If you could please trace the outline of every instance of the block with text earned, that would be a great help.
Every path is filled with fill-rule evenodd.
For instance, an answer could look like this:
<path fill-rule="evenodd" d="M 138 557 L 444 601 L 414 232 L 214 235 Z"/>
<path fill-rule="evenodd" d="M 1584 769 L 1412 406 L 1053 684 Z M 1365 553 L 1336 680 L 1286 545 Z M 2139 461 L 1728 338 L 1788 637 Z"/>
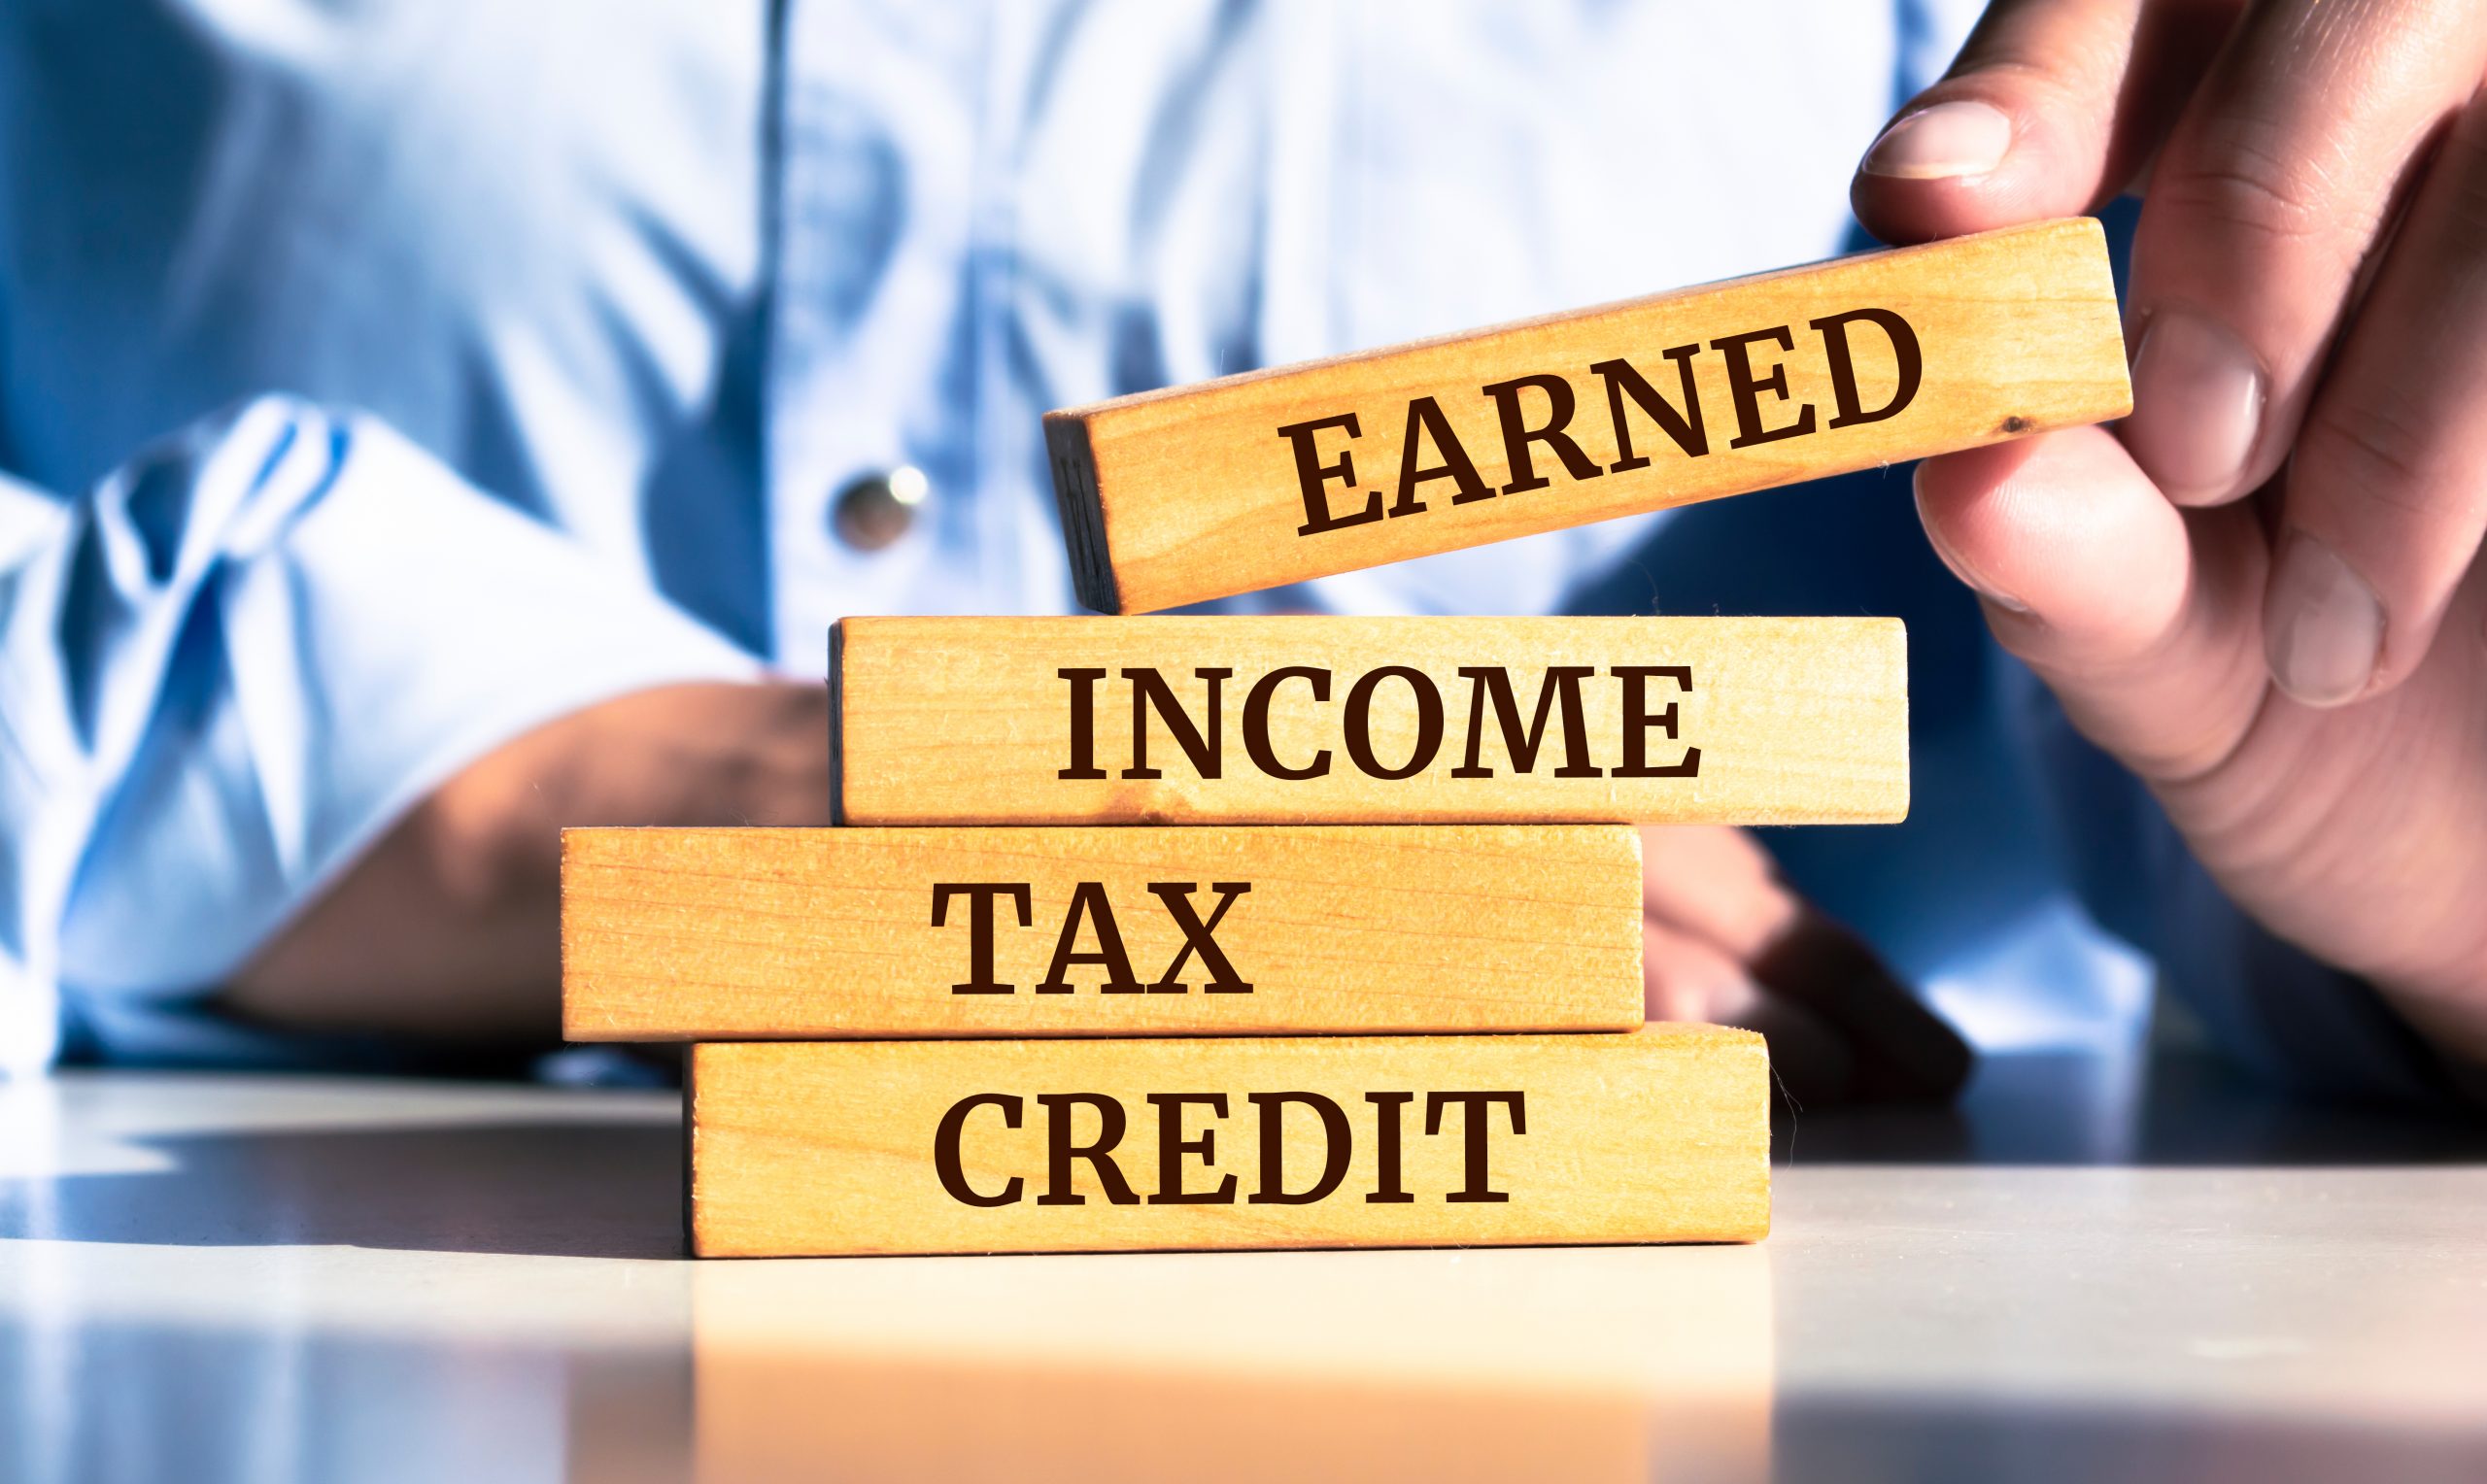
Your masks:
<path fill-rule="evenodd" d="M 2074 218 L 1842 259 L 1438 339 L 1150 391 L 1047 415 L 1046 439 L 1080 600 L 1103 613 L 1145 613 L 1461 548 L 2124 417 L 2131 406 L 2118 305 L 2100 223 Z"/>
<path fill-rule="evenodd" d="M 1769 1231 L 1769 1062 L 1759 1036 L 1721 1027 L 1645 1024 L 1642 825 L 1863 825 L 1902 820 L 1911 797 L 1906 632 L 1890 618 L 850 617 L 829 634 L 831 828 L 575 829 L 563 835 L 563 1029 L 584 1041 L 688 1041 L 689 1242 L 712 1257 L 1758 1240 Z M 2114 297 L 2095 222 L 2046 223 L 1052 415 L 1047 423 L 1074 570 L 1090 604 L 1126 614 L 2121 415 L 2129 404 Z"/>

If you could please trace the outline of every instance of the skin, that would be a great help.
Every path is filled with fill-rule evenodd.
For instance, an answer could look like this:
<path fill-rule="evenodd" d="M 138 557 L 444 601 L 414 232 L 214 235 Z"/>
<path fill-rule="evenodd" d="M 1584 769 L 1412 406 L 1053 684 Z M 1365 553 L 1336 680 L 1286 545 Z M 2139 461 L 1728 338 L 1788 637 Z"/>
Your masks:
<path fill-rule="evenodd" d="M 2474 0 L 2009 0 L 1993 8 L 1949 75 L 1895 117 L 1907 121 L 1938 104 L 1981 104 L 2008 119 L 2008 149 L 1947 171 L 1868 155 L 1853 193 L 1861 220 L 1891 241 L 1922 241 L 2093 209 L 2130 186 L 2143 195 L 2128 297 L 2128 343 L 2136 342 L 2134 415 L 2115 429 L 2084 428 L 1927 461 L 1918 472 L 1918 503 L 1932 544 L 1984 601 L 1993 633 L 2051 686 L 2078 726 L 2148 783 L 2199 860 L 2232 898 L 2280 936 L 2367 980 L 2473 1083 L 2487 1045 L 2487 582 L 2479 557 L 2487 504 L 2487 5 Z M 2244 377 L 2201 375 L 2204 345 L 2249 368 Z"/>
<path fill-rule="evenodd" d="M 221 998 L 227 1011 L 256 1022 L 313 1029 L 375 1031 L 436 1042 L 496 1047 L 549 1046 L 559 1041 L 559 829 L 571 825 L 727 826 L 826 824 L 830 818 L 825 685 L 685 684 L 652 690 L 585 709 L 509 742 L 454 776 L 413 810 L 232 978 Z"/>

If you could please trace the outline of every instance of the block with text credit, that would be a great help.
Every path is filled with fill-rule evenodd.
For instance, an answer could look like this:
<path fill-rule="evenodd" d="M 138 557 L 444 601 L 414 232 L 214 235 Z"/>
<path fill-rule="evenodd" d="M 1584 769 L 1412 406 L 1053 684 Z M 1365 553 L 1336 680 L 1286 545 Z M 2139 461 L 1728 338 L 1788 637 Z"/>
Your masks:
<path fill-rule="evenodd" d="M 2131 404 L 2118 310 L 2102 230 L 2093 219 L 2071 219 L 1823 263 L 1479 331 L 1125 397 L 1047 415 L 1047 443 L 1079 598 L 1100 612 L 1144 613 L 1450 550 L 1880 465 L 2126 415 Z"/>
<path fill-rule="evenodd" d="M 742 1256 L 1758 1240 L 1768 1230 L 1768 1069 L 1759 1035 L 1717 1027 L 1658 1025 L 1612 1035 L 702 1043 L 690 1059 L 690 1241 L 697 1256 Z"/>
<path fill-rule="evenodd" d="M 1130 619 L 857 618 L 840 622 L 832 637 L 833 780 L 838 821 L 853 825 L 1175 823 L 1881 823 L 1905 817 L 1909 787 L 1905 628 L 1894 619 L 1158 617 Z"/>
<path fill-rule="evenodd" d="M 1638 831 L 1623 826 L 568 829 L 562 835 L 563 1032 L 572 1040 L 1619 1030 L 1642 1024 L 1642 878 Z"/>

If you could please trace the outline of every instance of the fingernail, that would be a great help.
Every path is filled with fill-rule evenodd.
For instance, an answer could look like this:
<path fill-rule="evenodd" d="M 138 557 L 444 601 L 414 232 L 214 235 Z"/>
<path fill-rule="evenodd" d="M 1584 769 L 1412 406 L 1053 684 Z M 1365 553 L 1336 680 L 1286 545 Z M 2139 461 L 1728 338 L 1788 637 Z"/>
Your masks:
<path fill-rule="evenodd" d="M 2376 594 L 2329 545 L 2300 530 L 2287 537 L 2267 591 L 2265 615 L 2266 659 L 2274 682 L 2296 701 L 2314 707 L 2338 706 L 2362 695 L 2371 679 L 2384 638 L 2385 615 Z"/>
<path fill-rule="evenodd" d="M 1933 105 L 1896 119 L 1868 150 L 1859 167 L 1864 173 L 1901 179 L 1945 179 L 1988 174 L 1999 166 L 2012 145 L 2013 127 L 2010 117 L 1991 105 L 1974 101 L 1952 101 Z"/>
<path fill-rule="evenodd" d="M 2251 457 L 2266 401 L 2265 376 L 2252 353 L 2225 327 L 2191 311 L 2171 309 L 2154 313 L 2146 323 L 2133 362 L 2133 412 L 2123 423 L 2123 439 L 2141 466 L 2172 500 L 2180 504 L 2199 503 L 2232 493 Z"/>
<path fill-rule="evenodd" d="M 2032 611 L 2029 605 L 1990 582 L 1959 556 L 1940 535 L 1936 523 L 1927 517 L 1923 492 L 1921 464 L 1919 476 L 1913 477 L 1913 491 L 1923 528 L 1938 557 L 1955 576 L 1983 599 L 2014 614 L 2027 615 Z"/>

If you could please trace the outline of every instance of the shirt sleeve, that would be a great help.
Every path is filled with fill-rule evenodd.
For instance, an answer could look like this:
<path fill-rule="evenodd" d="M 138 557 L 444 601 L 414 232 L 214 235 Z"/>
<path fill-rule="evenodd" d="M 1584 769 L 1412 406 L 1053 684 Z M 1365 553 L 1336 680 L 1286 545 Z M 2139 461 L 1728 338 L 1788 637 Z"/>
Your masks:
<path fill-rule="evenodd" d="M 70 501 L 0 478 L 0 1072 L 40 1068 L 57 1053 L 63 1000 L 156 1002 L 195 997 L 220 981 L 405 810 L 469 760 L 532 726 L 611 696 L 669 682 L 756 677 L 757 662 L 657 595 L 643 575 L 466 485 L 408 441 L 372 420 L 269 397 L 187 430 Z"/>

